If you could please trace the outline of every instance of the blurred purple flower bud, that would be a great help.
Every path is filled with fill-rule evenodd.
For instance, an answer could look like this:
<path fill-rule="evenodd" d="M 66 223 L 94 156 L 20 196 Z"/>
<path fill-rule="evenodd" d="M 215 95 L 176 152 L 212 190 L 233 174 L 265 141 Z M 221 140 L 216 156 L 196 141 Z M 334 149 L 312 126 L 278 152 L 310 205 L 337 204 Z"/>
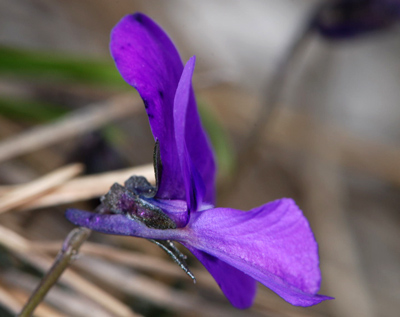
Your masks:
<path fill-rule="evenodd" d="M 400 19 L 400 0 L 333 0 L 322 6 L 321 10 L 317 15 L 314 22 L 314 26 L 323 37 L 333 40 L 350 38 L 365 34 L 374 31 L 384 30 L 390 27 Z"/>

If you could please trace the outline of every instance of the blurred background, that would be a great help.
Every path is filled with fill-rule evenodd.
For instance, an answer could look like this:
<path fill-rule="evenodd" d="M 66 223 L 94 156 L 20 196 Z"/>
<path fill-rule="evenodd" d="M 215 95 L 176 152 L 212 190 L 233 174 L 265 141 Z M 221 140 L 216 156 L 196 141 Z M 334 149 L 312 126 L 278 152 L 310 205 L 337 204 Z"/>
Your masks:
<path fill-rule="evenodd" d="M 322 275 L 321 293 L 337 298 L 310 308 L 293 307 L 260 284 L 254 307 L 244 311 L 234 309 L 224 297 L 216 284 L 195 258 L 188 259 L 198 282 L 194 284 L 158 247 L 143 239 L 108 236 L 94 232 L 65 276 L 50 292 L 34 315 L 43 316 L 396 316 L 400 310 L 400 88 L 400 30 L 397 22 L 400 18 L 400 0 L 349 0 L 327 1 L 297 0 L 144 1 L 132 0 L 42 0 L 22 1 L 0 0 L 0 316 L 11 316 L 18 312 L 53 260 L 72 226 L 62 215 L 68 206 L 92 211 L 113 182 L 123 182 L 135 168 L 151 177 L 151 160 L 154 143 L 140 98 L 120 77 L 108 52 L 109 30 L 126 14 L 140 11 L 150 16 L 167 31 L 179 49 L 184 62 L 192 55 L 197 56 L 194 84 L 203 122 L 213 142 L 219 165 L 218 205 L 247 210 L 280 197 L 293 197 L 308 219 L 319 244 Z"/>

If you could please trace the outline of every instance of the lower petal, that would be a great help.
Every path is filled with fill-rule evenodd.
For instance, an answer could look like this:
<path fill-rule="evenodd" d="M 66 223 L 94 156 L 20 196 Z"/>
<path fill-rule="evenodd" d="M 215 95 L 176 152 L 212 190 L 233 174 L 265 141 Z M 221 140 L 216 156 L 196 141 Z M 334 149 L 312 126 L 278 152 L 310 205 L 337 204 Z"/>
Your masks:
<path fill-rule="evenodd" d="M 254 300 L 256 292 L 256 282 L 253 278 L 230 265 L 211 255 L 194 248 L 189 245 L 185 245 L 199 260 L 214 278 L 226 297 L 227 297 L 231 304 L 237 308 L 244 309 L 250 307 Z"/>

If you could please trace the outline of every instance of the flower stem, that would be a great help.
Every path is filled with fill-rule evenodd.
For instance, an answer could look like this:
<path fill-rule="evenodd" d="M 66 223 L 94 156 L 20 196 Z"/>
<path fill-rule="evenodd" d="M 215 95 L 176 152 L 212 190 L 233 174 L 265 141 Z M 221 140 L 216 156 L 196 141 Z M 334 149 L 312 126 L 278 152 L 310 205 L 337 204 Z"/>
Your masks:
<path fill-rule="evenodd" d="M 18 316 L 21 317 L 28 317 L 32 315 L 34 310 L 38 306 L 52 286 L 56 283 L 60 276 L 73 260 L 75 259 L 81 245 L 86 241 L 92 231 L 84 227 L 80 227 L 72 230 L 64 241 L 63 245 L 52 266 L 45 276 L 42 279 L 40 283 L 34 291 Z"/>

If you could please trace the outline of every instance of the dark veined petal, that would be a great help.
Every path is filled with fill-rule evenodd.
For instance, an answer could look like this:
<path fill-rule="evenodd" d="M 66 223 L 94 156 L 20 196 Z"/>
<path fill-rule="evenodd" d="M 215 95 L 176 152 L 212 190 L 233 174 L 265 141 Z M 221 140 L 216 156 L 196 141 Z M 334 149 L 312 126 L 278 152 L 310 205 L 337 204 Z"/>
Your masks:
<path fill-rule="evenodd" d="M 211 255 L 196 249 L 186 244 L 184 244 L 199 260 L 214 278 L 226 297 L 230 301 L 232 305 L 238 308 L 243 309 L 250 307 L 254 300 L 256 293 L 256 281 L 251 277 L 219 259 Z"/>
<path fill-rule="evenodd" d="M 316 294 L 320 285 L 320 275 L 317 244 L 307 221 L 300 210 L 291 199 L 282 199 L 264 205 L 247 212 L 225 208 L 218 208 L 192 214 L 189 224 L 186 229 L 191 240 L 183 241 L 193 247 L 220 259 L 257 280 L 275 292 L 291 304 L 301 306 L 310 306 L 331 298 Z"/>
<path fill-rule="evenodd" d="M 191 82 L 195 64 L 195 55 L 186 64 L 177 88 L 174 103 L 174 118 L 175 136 L 178 158 L 181 166 L 186 195 L 186 200 L 190 211 L 196 211 L 201 204 L 205 193 L 205 186 L 196 168 L 193 163 L 187 148 L 186 137 L 186 120 L 187 110 L 192 92 Z M 187 139 L 190 143 L 190 138 Z"/>
<path fill-rule="evenodd" d="M 183 71 L 183 65 L 175 47 L 163 30 L 145 15 L 137 13 L 125 17 L 116 25 L 111 34 L 110 50 L 119 71 L 127 83 L 135 87 L 143 99 L 149 119 L 154 138 L 159 140 L 161 158 L 163 166 L 157 198 L 166 199 L 186 199 L 184 181 L 176 148 L 173 118 L 175 93 Z M 200 122 L 192 89 L 191 87 L 186 117 L 186 130 L 185 135 L 187 147 L 193 164 L 203 179 L 206 190 L 204 200 L 213 204 L 215 195 L 215 165 L 212 150 Z"/>

